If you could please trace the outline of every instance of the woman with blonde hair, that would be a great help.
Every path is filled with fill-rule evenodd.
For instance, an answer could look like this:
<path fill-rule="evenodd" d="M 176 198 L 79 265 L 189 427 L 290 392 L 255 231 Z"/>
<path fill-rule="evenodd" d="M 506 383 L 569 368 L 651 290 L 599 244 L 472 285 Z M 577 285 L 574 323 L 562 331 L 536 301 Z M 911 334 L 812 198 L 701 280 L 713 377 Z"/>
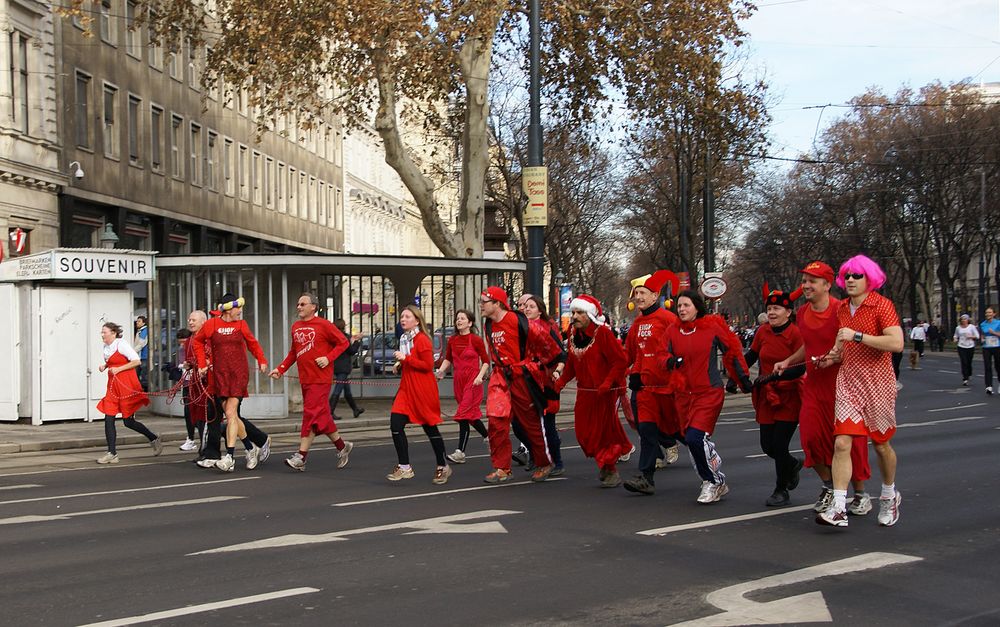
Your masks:
<path fill-rule="evenodd" d="M 403 332 L 399 339 L 399 348 L 394 355 L 396 360 L 395 371 L 401 371 L 400 385 L 390 411 L 390 429 L 398 460 L 397 467 L 386 477 L 390 482 L 414 478 L 414 473 L 409 463 L 408 444 L 404 429 L 409 422 L 421 425 L 433 448 L 437 463 L 437 469 L 432 483 L 439 485 L 446 483 L 452 472 L 446 461 L 444 442 L 437 425 L 442 423 L 439 394 L 434 369 L 433 345 L 420 309 L 414 305 L 407 305 L 398 318 Z"/>

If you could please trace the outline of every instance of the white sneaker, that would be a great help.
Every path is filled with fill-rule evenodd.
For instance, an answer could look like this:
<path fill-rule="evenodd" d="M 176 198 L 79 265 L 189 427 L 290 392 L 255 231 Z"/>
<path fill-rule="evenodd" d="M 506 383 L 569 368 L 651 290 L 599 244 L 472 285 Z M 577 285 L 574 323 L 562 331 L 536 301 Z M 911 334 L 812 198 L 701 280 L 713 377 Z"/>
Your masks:
<path fill-rule="evenodd" d="M 664 460 L 667 465 L 671 465 L 677 462 L 679 458 L 679 443 L 665 449 L 665 460 Z"/>
<path fill-rule="evenodd" d="M 179 450 L 184 451 L 190 451 L 195 450 L 198 446 L 196 442 L 190 439 L 186 439 L 184 443 L 179 446 Z"/>
<path fill-rule="evenodd" d="M 117 454 L 113 454 L 107 451 L 105 454 L 96 460 L 98 464 L 117 464 L 119 461 Z"/>
<path fill-rule="evenodd" d="M 464 464 L 466 461 L 466 454 L 459 449 L 457 449 L 452 453 L 445 456 L 451 462 L 457 464 Z"/>
<path fill-rule="evenodd" d="M 631 456 L 635 451 L 636 449 L 634 445 L 633 445 L 628 453 L 625 454 L 619 457 L 619 462 L 627 462 L 629 461 Z"/>
<path fill-rule="evenodd" d="M 305 468 L 306 463 L 302 456 L 299 452 L 295 452 L 291 457 L 285 459 L 285 464 L 294 470 L 302 472 Z"/>
<path fill-rule="evenodd" d="M 162 453 L 163 449 L 163 445 L 162 441 L 160 437 L 156 437 L 155 439 L 150 441 L 150 444 L 154 452 L 153 453 L 154 456 L 158 456 Z"/>
<path fill-rule="evenodd" d="M 337 453 L 337 468 L 339 469 L 343 468 L 347 466 L 349 461 L 349 456 L 352 451 L 354 447 L 353 443 L 349 441 L 344 441 L 345 448 Z"/>
<path fill-rule="evenodd" d="M 264 444 L 260 449 L 258 461 L 258 465 L 264 463 L 270 457 L 271 436 L 267 436 L 267 438 Z"/>
<path fill-rule="evenodd" d="M 832 506 L 834 497 L 832 488 L 829 488 L 824 486 L 821 491 L 821 493 L 813 508 L 814 512 L 819 513 L 825 512 Z"/>
<path fill-rule="evenodd" d="M 235 467 L 235 463 L 232 455 L 226 454 L 214 464 L 220 470 L 224 472 L 233 472 Z"/>
<path fill-rule="evenodd" d="M 697 502 L 705 504 L 716 502 L 729 492 L 728 485 L 724 483 L 720 484 L 714 484 L 707 481 L 703 481 L 700 493 L 697 499 Z"/>
<path fill-rule="evenodd" d="M 897 489 L 893 498 L 885 499 L 879 498 L 880 508 L 878 518 L 879 525 L 884 526 L 891 526 L 897 523 L 900 515 L 899 507 L 901 502 L 901 494 Z"/>
<path fill-rule="evenodd" d="M 872 498 L 866 493 L 855 493 L 853 499 L 847 508 L 848 515 L 863 516 L 870 512 L 872 508 Z"/>
<path fill-rule="evenodd" d="M 246 467 L 249 471 L 255 469 L 258 465 L 260 460 L 261 448 L 253 444 L 252 443 L 251 449 L 247 450 L 245 454 Z"/>
<path fill-rule="evenodd" d="M 218 460 L 206 458 L 207 459 L 202 459 L 197 461 L 196 463 L 199 467 L 204 468 L 208 468 L 215 467 Z"/>

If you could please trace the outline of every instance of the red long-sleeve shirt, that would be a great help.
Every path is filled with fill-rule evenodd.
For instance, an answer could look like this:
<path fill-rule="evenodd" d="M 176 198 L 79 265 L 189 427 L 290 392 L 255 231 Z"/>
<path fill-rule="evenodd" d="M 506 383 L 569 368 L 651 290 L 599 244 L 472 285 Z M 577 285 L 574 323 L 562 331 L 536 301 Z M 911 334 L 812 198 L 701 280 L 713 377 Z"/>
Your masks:
<path fill-rule="evenodd" d="M 203 368 L 207 367 L 208 363 L 205 346 L 211 339 L 214 334 L 219 333 L 225 334 L 238 333 L 242 336 L 247 347 L 259 364 L 266 364 L 267 360 L 259 343 L 252 333 L 244 319 L 227 322 L 219 318 L 210 318 L 193 338 L 192 345 L 197 361 L 198 367 Z"/>
<path fill-rule="evenodd" d="M 724 388 L 724 383 L 717 366 L 718 356 L 722 355 L 723 362 L 731 377 L 738 380 L 748 375 L 748 368 L 744 359 L 740 342 L 721 317 L 714 315 L 708 315 L 690 322 L 683 322 L 668 329 L 666 339 L 667 357 L 683 358 L 682 365 L 677 369 L 684 377 L 686 391 L 690 392 L 712 388 Z"/>
<path fill-rule="evenodd" d="M 309 320 L 298 320 L 291 327 L 292 344 L 288 354 L 276 369 L 283 374 L 290 368 L 293 363 L 297 364 L 300 384 L 312 384 L 333 383 L 333 361 L 350 346 L 344 334 L 339 331 L 333 323 L 321 317 L 315 316 Z M 316 359 L 323 356 L 327 357 L 330 363 L 322 369 L 315 363 Z"/>

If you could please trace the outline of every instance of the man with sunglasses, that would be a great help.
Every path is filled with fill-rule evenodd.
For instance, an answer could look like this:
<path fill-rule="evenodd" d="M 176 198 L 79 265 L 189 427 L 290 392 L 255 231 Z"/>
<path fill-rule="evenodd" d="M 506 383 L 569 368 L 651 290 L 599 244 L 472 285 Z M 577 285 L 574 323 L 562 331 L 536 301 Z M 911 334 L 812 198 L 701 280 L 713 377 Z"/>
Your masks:
<path fill-rule="evenodd" d="M 480 312 L 486 319 L 484 334 L 490 349 L 493 371 L 488 385 L 487 400 L 488 432 L 493 470 L 484 480 L 489 484 L 508 482 L 511 478 L 511 456 L 510 427 L 512 419 L 518 422 L 526 437 L 536 469 L 531 476 L 532 481 L 544 481 L 554 468 L 546 445 L 543 422 L 545 403 L 543 389 L 547 372 L 553 372 L 552 378 L 558 378 L 565 361 L 565 349 L 551 335 L 547 324 L 539 320 L 531 321 L 522 313 L 510 311 L 507 293 L 500 287 L 490 286 L 480 294 Z"/>
<path fill-rule="evenodd" d="M 882 526 L 893 526 L 898 521 L 901 497 L 895 486 L 896 456 L 890 441 L 896 430 L 895 401 L 897 392 L 892 365 L 892 353 L 903 351 L 904 339 L 897 312 L 891 301 L 874 291 L 885 283 L 885 273 L 874 261 L 863 255 L 856 255 L 841 266 L 837 282 L 847 292 L 849 299 L 838 311 L 839 328 L 835 345 L 828 355 L 820 360 L 820 366 L 836 361 L 843 362 L 837 377 L 835 410 L 833 473 L 834 491 L 833 505 L 815 517 L 818 524 L 847 528 L 846 493 L 853 469 L 851 452 L 855 439 L 871 438 L 878 456 L 882 479 L 878 523 Z"/>

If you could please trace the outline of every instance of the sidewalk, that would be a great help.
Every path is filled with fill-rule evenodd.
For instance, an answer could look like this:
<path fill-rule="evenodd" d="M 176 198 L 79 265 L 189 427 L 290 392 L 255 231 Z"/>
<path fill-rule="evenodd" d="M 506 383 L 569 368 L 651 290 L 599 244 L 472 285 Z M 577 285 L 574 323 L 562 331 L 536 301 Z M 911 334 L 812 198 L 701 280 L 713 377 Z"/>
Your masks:
<path fill-rule="evenodd" d="M 105 447 L 105 442 L 103 421 L 88 422 L 66 421 L 37 426 L 18 423 L 0 423 L 0 454 L 12 454 L 45 451 L 61 451 Z M 388 439 L 389 412 L 392 399 L 368 399 L 359 403 L 366 411 L 360 418 L 345 417 L 337 422 L 340 432 L 347 436 L 361 431 L 382 429 Z M 166 447 L 175 446 L 186 440 L 186 430 L 182 418 L 161 416 L 140 412 L 136 418 L 161 437 Z M 283 419 L 250 419 L 268 434 L 297 441 L 301 423 L 301 413 L 294 413 Z M 568 390 L 561 397 L 561 409 L 556 419 L 559 424 L 572 424 L 576 393 Z M 147 445 L 147 439 L 118 423 L 117 429 L 118 446 Z M 726 410 L 749 408 L 751 403 L 748 395 L 727 395 Z M 452 415 L 457 407 L 453 398 L 443 398 L 441 411 L 447 416 Z M 456 423 L 446 418 L 442 430 L 449 433 Z M 350 411 L 344 403 L 338 409 L 342 414 Z"/>

